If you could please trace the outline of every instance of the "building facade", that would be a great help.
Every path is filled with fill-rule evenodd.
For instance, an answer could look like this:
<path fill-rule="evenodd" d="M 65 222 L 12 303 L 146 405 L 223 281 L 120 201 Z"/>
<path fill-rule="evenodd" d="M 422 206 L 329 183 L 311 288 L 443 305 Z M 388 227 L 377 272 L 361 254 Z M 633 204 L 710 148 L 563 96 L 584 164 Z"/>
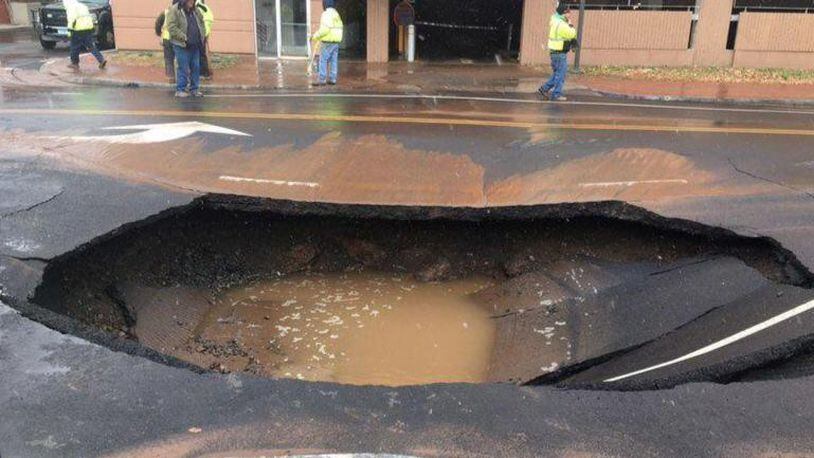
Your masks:
<path fill-rule="evenodd" d="M 778 0 L 774 3 L 752 0 L 587 0 L 582 40 L 582 63 L 588 65 L 710 66 L 763 67 L 814 69 L 814 0 Z M 397 26 L 394 11 L 400 3 L 407 3 L 415 12 L 417 58 L 421 60 L 468 61 L 516 60 L 525 65 L 540 65 L 548 62 L 546 44 L 549 18 L 557 4 L 555 0 L 337 0 L 346 28 L 343 55 L 373 62 L 385 62 L 400 58 L 404 52 L 403 31 Z M 249 54 L 262 58 L 302 58 L 309 53 L 308 35 L 317 29 L 322 7 L 321 0 L 206 0 L 217 16 L 210 47 L 214 52 Z M 128 50 L 160 49 L 153 31 L 154 18 L 169 4 L 169 0 L 115 0 L 113 9 L 118 48 Z M 576 5 L 580 0 L 566 0 Z"/>

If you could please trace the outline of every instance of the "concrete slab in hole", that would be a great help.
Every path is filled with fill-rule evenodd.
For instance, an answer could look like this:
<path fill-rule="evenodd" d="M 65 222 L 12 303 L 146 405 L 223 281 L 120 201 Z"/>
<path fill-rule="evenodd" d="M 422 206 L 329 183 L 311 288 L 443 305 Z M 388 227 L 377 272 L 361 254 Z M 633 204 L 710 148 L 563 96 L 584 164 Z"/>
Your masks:
<path fill-rule="evenodd" d="M 474 299 L 489 308 L 495 316 L 499 316 L 544 307 L 550 307 L 567 299 L 584 297 L 588 295 L 594 295 L 606 289 L 659 270 L 655 264 L 649 263 L 624 264 L 607 262 L 594 258 L 579 256 L 569 260 L 558 260 L 537 270 L 518 275 L 498 285 L 481 291 L 474 295 Z"/>
<path fill-rule="evenodd" d="M 729 303 L 751 292 L 768 285 L 769 281 L 737 259 L 726 256 L 707 259 L 691 260 L 664 270 L 625 282 L 595 295 L 570 299 L 553 308 L 544 307 L 504 316 L 499 319 L 495 348 L 490 369 L 489 379 L 522 383 L 555 379 L 578 366 L 651 341 L 691 321 L 713 309 Z"/>

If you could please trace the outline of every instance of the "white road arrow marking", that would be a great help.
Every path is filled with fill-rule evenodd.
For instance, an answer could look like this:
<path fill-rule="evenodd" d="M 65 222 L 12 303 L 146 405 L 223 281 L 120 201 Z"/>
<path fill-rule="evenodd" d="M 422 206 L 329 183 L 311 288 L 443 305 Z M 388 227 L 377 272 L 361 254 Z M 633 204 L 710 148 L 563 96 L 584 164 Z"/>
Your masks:
<path fill-rule="evenodd" d="M 252 135 L 242 132 L 195 121 L 187 122 L 141 125 L 107 127 L 102 130 L 141 130 L 141 132 L 117 135 L 101 136 L 72 136 L 67 138 L 77 141 L 99 141 L 123 144 L 143 144 L 167 142 L 187 137 L 199 132 L 249 137 Z"/>
<path fill-rule="evenodd" d="M 614 382 L 655 370 L 694 358 L 716 350 L 734 343 L 756 333 L 766 329 L 814 308 L 814 299 L 771 318 L 723 339 L 678 358 L 622 375 L 604 380 L 605 383 Z"/>

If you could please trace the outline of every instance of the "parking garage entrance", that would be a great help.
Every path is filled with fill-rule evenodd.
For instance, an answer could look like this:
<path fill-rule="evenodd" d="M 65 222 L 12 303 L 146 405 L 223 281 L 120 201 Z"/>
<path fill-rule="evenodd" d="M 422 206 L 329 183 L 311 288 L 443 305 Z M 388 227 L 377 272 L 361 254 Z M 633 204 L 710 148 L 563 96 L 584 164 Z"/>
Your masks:
<path fill-rule="evenodd" d="M 414 9 L 415 45 L 416 60 L 447 61 L 459 61 L 464 62 L 517 60 L 519 53 L 523 6 L 523 0 L 390 0 L 390 9 L 392 18 L 390 22 L 390 60 L 406 59 L 407 35 L 405 28 L 397 25 L 399 19 L 396 13 L 407 5 Z"/>

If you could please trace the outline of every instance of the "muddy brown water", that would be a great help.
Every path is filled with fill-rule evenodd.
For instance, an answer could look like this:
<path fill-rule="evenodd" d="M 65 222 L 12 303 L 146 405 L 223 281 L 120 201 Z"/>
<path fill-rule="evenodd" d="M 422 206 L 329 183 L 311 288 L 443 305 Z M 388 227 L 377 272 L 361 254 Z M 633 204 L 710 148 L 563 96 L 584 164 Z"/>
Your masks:
<path fill-rule="evenodd" d="M 363 385 L 383 385 L 394 386 L 443 382 L 482 382 L 486 380 L 496 329 L 489 310 L 472 299 L 472 294 L 493 285 L 492 280 L 483 276 L 451 281 L 423 283 L 406 274 L 359 272 L 338 274 L 303 273 L 272 280 L 266 280 L 229 290 L 220 296 L 195 328 L 197 353 L 211 353 L 211 343 L 231 348 L 231 356 L 217 360 L 226 370 L 241 371 L 248 366 L 250 371 L 267 376 Z"/>

